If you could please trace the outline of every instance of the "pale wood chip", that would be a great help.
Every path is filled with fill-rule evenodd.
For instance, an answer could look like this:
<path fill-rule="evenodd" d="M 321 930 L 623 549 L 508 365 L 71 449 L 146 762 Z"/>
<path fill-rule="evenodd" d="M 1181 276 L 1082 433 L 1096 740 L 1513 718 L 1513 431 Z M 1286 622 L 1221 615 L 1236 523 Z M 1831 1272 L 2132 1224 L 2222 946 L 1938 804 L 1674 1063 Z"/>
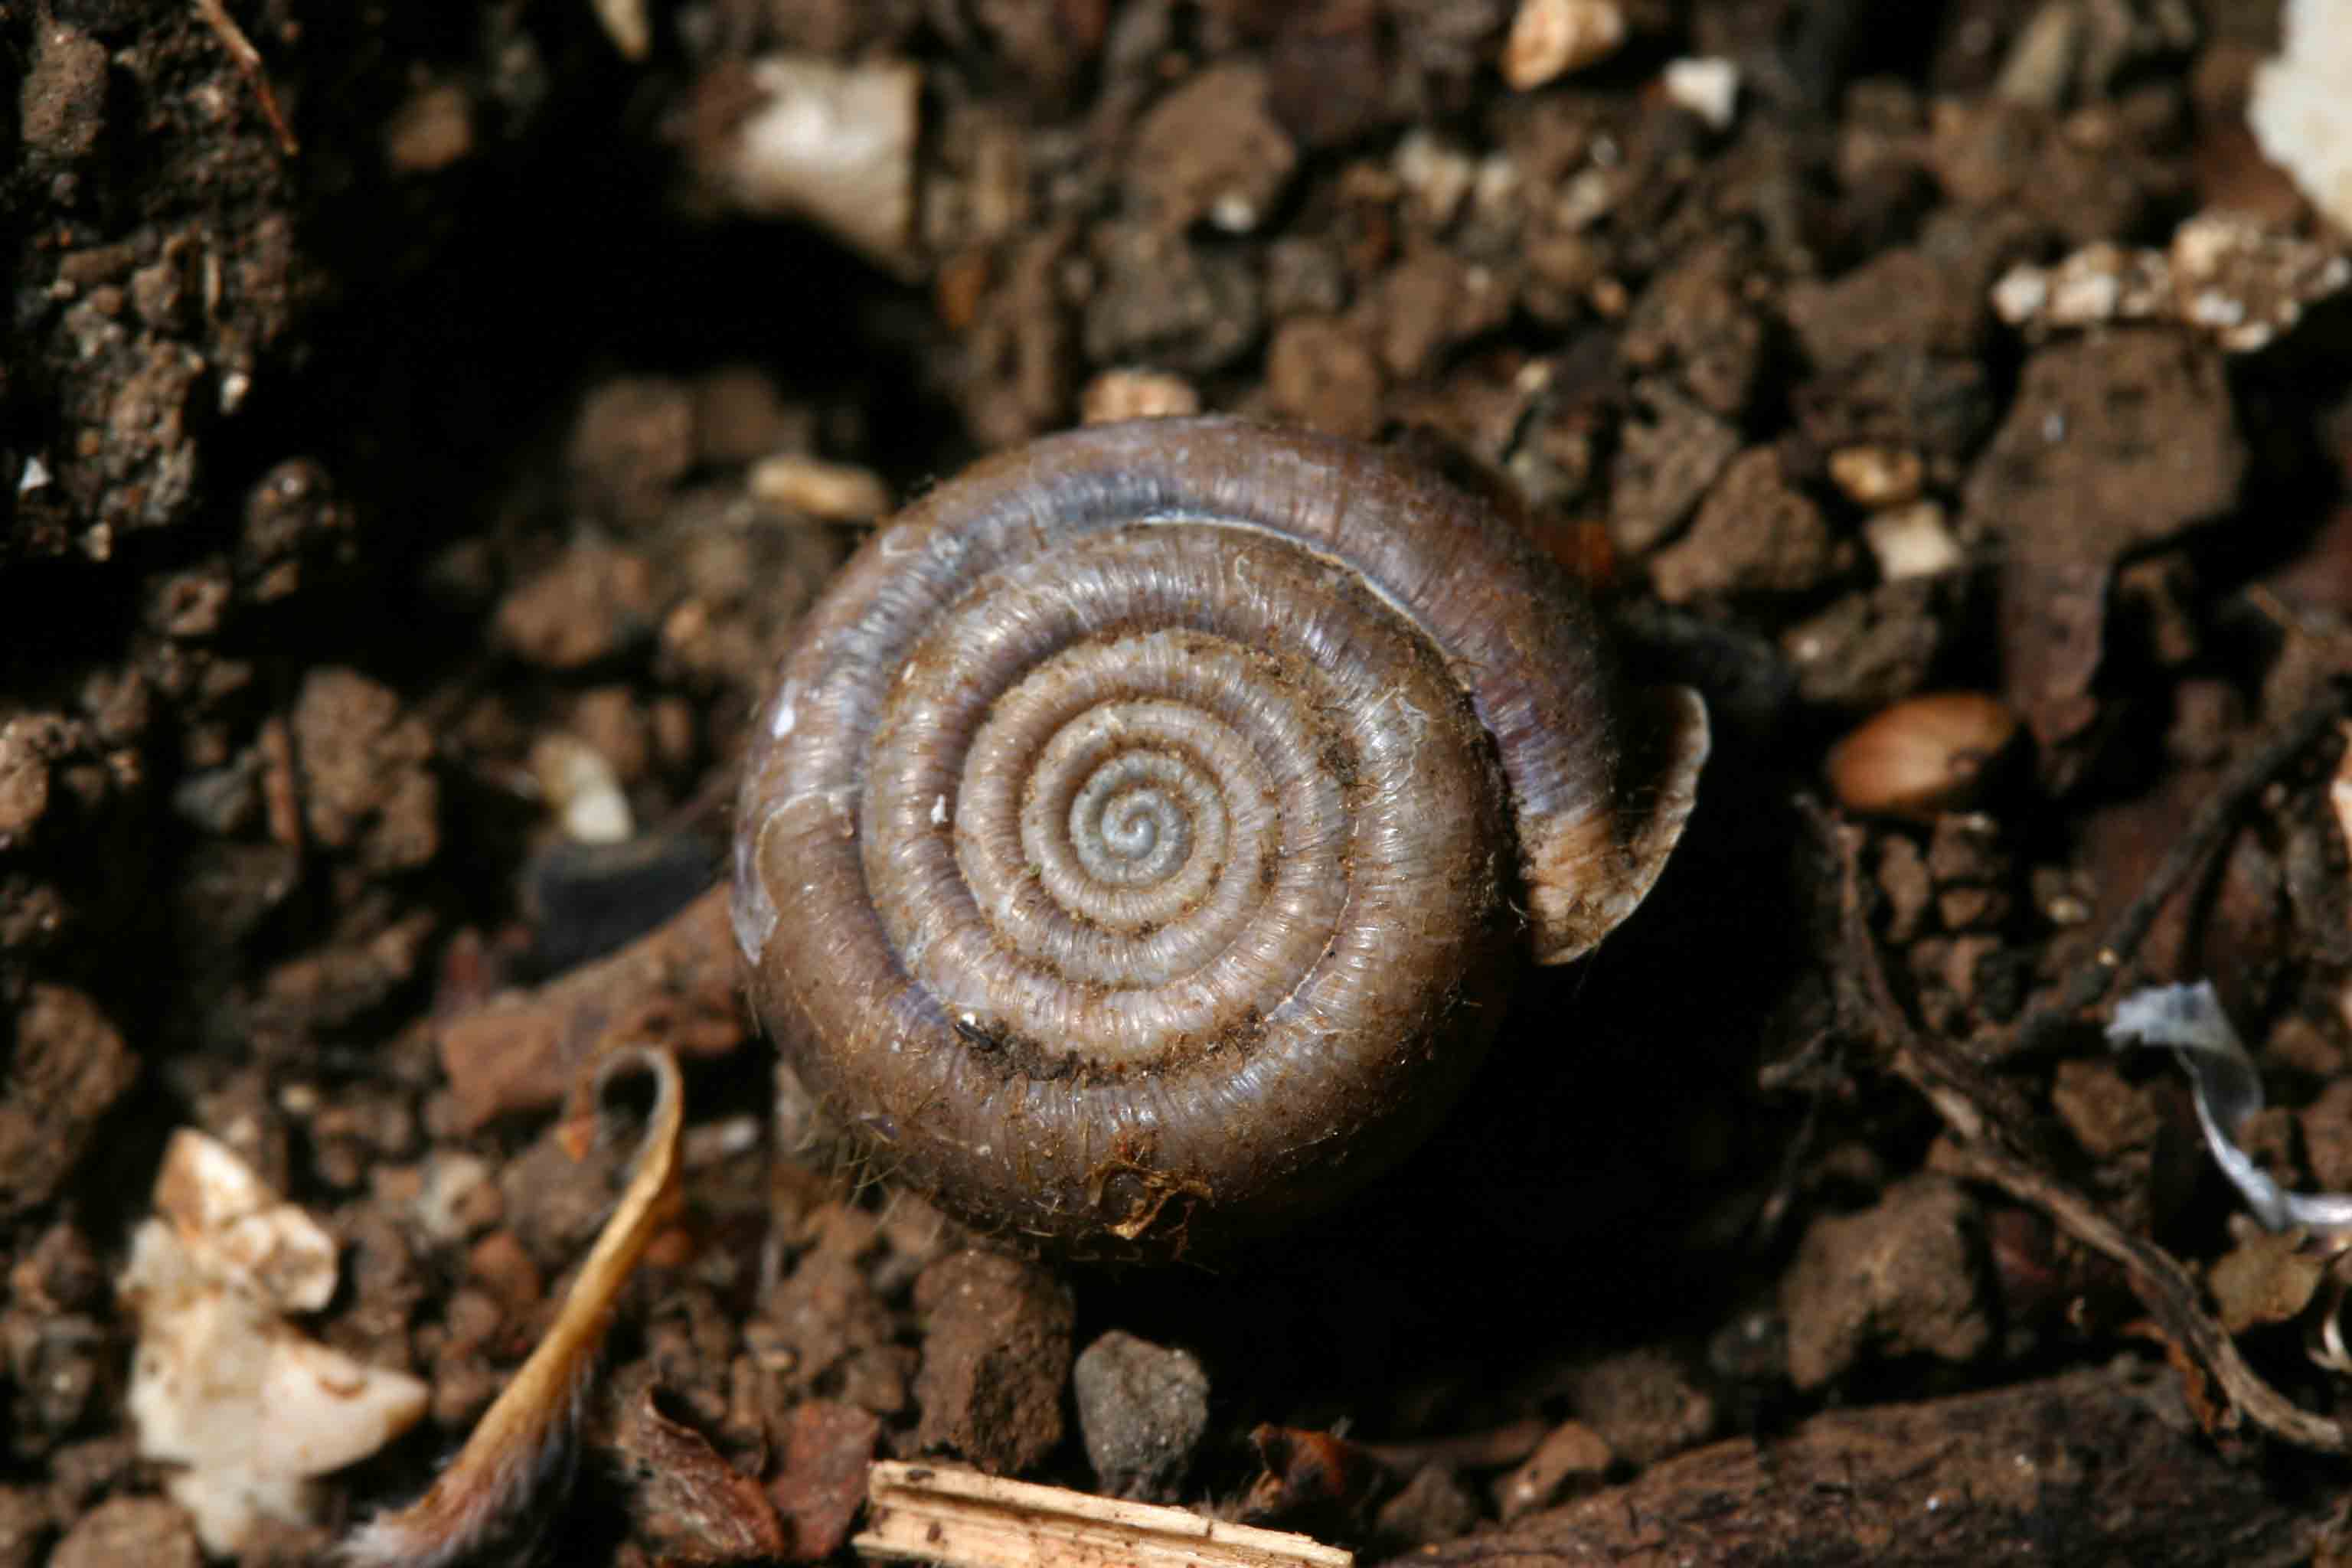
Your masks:
<path fill-rule="evenodd" d="M 1352 1568 L 1353 1554 L 1299 1535 L 1215 1521 L 1176 1508 L 1130 1502 L 934 1465 L 878 1461 L 871 1468 L 868 1486 L 868 1528 L 851 1543 L 866 1557 L 914 1559 L 961 1568 Z"/>

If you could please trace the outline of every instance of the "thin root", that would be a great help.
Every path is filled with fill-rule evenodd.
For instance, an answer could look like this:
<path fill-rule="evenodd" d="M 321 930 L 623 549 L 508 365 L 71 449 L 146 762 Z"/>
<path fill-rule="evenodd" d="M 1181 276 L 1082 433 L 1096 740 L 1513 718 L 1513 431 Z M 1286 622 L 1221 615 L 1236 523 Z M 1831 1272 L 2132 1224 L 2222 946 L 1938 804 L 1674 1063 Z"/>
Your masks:
<path fill-rule="evenodd" d="M 290 158 L 299 153 L 299 144 L 284 114 L 269 81 L 261 55 L 226 8 L 225 0 L 194 0 L 196 11 L 217 37 L 254 93 L 283 153 Z"/>

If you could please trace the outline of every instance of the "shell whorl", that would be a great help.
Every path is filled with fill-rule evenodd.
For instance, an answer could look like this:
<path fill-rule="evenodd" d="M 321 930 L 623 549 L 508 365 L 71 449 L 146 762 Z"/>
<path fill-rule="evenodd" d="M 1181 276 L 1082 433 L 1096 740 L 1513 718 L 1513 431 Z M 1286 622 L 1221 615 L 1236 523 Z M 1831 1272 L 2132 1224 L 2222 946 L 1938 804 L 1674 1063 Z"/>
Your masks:
<path fill-rule="evenodd" d="M 1581 952 L 1641 897 L 1689 805 L 1689 772 L 1647 792 L 1664 805 L 1629 823 L 1611 689 L 1584 603 L 1488 508 L 1392 455 L 1331 439 L 1209 418 L 1093 427 L 992 459 L 924 497 L 866 545 L 813 614 L 755 731 L 738 826 L 734 918 L 758 1004 L 806 1084 L 907 1178 L 973 1219 L 1068 1244 L 1109 1240 L 1153 1251 L 1273 1226 L 1360 1183 L 1425 1131 L 1476 1064 L 1517 964 Z"/>

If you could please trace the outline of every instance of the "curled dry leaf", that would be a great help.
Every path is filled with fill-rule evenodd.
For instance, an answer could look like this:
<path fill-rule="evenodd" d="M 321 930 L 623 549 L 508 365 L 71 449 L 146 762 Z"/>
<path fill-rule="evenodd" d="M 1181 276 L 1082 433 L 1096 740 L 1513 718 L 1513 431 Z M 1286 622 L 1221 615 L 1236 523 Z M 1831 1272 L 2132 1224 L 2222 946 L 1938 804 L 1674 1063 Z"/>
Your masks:
<path fill-rule="evenodd" d="M 656 1081 L 655 1102 L 629 1185 L 587 1257 L 545 1336 L 482 1418 L 456 1458 L 422 1497 L 404 1510 L 378 1516 L 348 1539 L 343 1557 L 354 1568 L 436 1568 L 467 1560 L 493 1542 L 505 1543 L 520 1531 L 530 1507 L 549 1482 L 568 1477 L 584 1392 L 614 1301 L 676 1203 L 684 1109 L 682 1082 L 676 1063 L 667 1052 L 631 1047 L 605 1058 L 596 1077 L 600 1086 L 633 1068 L 651 1072 Z"/>

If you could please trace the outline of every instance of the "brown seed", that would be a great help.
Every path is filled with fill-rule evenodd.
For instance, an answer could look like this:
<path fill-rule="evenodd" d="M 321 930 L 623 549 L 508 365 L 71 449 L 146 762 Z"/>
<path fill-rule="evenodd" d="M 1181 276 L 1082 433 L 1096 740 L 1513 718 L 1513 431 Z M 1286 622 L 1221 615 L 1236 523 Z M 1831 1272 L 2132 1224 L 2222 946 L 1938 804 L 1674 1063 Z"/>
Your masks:
<path fill-rule="evenodd" d="M 1947 692 L 1913 697 L 1881 711 L 1837 742 L 1829 752 L 1825 772 L 1839 803 L 1858 813 L 1925 817 L 1969 805 L 1977 797 L 1986 773 L 2015 740 L 2017 719 L 1999 700 L 1977 692 Z"/>

